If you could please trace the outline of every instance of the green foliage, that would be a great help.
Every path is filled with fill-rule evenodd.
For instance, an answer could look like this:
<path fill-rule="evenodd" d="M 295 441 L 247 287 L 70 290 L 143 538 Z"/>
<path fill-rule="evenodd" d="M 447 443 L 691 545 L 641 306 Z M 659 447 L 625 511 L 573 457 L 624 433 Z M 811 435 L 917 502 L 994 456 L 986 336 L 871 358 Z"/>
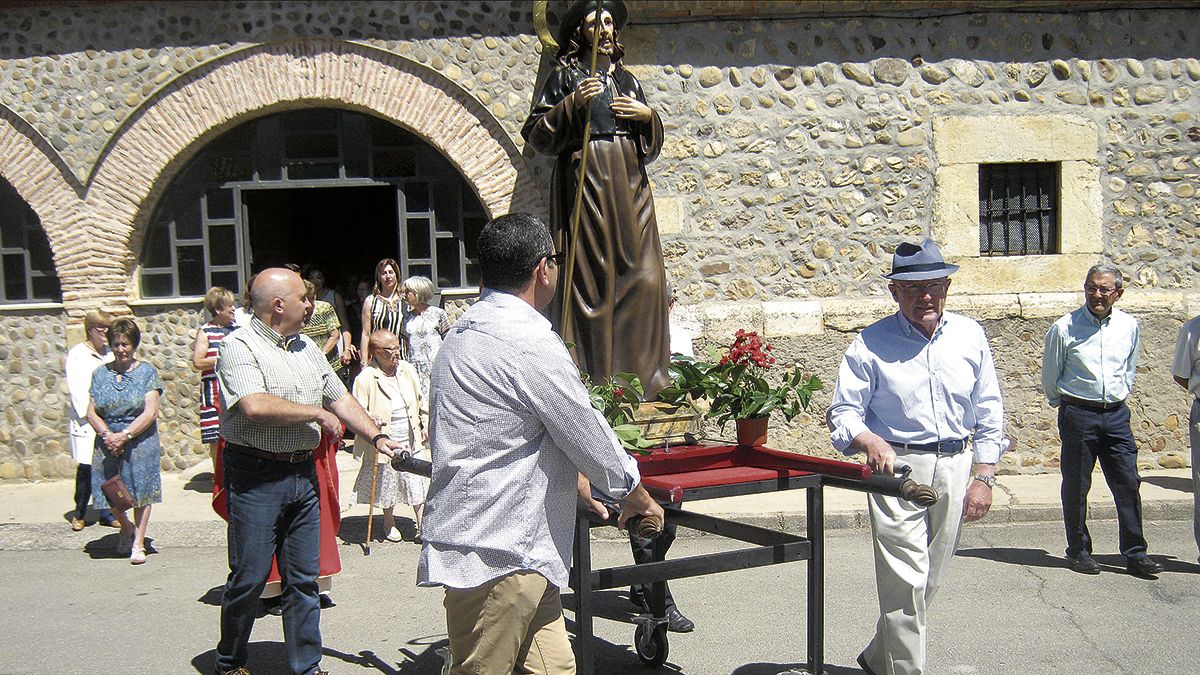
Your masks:
<path fill-rule="evenodd" d="M 707 416 L 723 426 L 730 420 L 763 417 L 776 410 L 789 421 L 809 407 L 813 393 L 823 388 L 823 383 L 814 375 L 805 375 L 795 368 L 786 369 L 778 384 L 772 384 L 767 373 L 775 359 L 769 355 L 773 347 L 753 333 L 739 331 L 733 343 L 723 350 L 710 349 L 707 362 L 681 356 L 671 363 L 672 385 L 659 398 L 689 396 L 695 399 L 709 399 L 710 406 Z"/>
<path fill-rule="evenodd" d="M 644 395 L 644 389 L 639 377 L 633 374 L 622 372 L 607 378 L 598 385 L 593 385 L 586 373 L 581 373 L 582 378 L 589 391 L 589 397 L 593 408 L 601 412 L 624 449 L 647 454 L 651 444 L 643 436 L 642 428 L 634 423 L 634 414 Z"/>
<path fill-rule="evenodd" d="M 675 356 L 669 366 L 671 384 L 657 393 L 656 400 L 678 406 L 693 406 L 694 401 L 706 399 L 711 403 L 706 416 L 724 427 L 731 420 L 764 417 L 776 411 L 789 421 L 810 406 L 812 395 L 824 387 L 816 375 L 806 375 L 794 368 L 784 369 L 777 385 L 768 373 L 775 361 L 771 354 L 773 347 L 754 332 L 738 331 L 733 342 L 723 349 L 710 349 L 707 361 L 683 356 Z M 644 397 L 644 388 L 636 374 L 622 372 L 593 385 L 586 374 L 580 374 L 588 389 L 592 406 L 601 412 L 626 450 L 647 453 L 651 444 L 644 438 L 642 427 L 634 423 L 634 414 Z"/>

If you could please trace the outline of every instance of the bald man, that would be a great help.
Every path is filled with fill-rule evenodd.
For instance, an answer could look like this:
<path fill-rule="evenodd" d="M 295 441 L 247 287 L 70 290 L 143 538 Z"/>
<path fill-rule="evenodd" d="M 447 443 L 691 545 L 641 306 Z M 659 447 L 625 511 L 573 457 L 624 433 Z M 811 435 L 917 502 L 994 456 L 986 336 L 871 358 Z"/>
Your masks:
<path fill-rule="evenodd" d="M 229 516 L 228 553 L 230 572 L 223 596 L 220 622 L 221 636 L 216 652 L 217 673 L 245 673 L 248 643 L 261 594 L 276 553 L 283 582 L 282 608 L 286 651 L 291 672 L 301 675 L 321 673 L 320 607 L 317 580 L 319 568 L 319 503 L 313 454 L 323 432 L 340 438 L 343 422 L 388 457 L 398 446 L 374 423 L 332 371 L 320 347 L 299 332 L 310 305 L 302 279 L 296 272 L 275 267 L 257 274 L 250 291 L 254 315 L 249 324 L 225 338 L 216 368 L 222 397 L 221 434 L 227 443 L 223 457 Z"/>

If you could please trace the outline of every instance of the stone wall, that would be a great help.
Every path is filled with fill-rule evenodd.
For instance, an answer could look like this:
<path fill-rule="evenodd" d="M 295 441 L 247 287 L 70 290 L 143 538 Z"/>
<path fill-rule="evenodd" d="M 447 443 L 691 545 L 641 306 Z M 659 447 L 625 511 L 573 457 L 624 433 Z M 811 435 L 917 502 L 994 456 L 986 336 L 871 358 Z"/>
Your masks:
<path fill-rule="evenodd" d="M 1200 306 L 1191 295 L 1200 265 L 1200 113 L 1199 31 L 1191 9 L 1115 9 L 1112 3 L 1091 3 L 1098 11 L 1004 11 L 1004 3 L 986 3 L 987 12 L 938 12 L 938 3 L 905 14 L 874 9 L 837 17 L 838 3 L 656 3 L 632 1 L 626 59 L 666 123 L 668 139 L 661 157 L 650 166 L 669 277 L 710 341 L 726 339 L 736 327 L 760 328 L 778 342 L 782 352 L 832 383 L 841 352 L 853 332 L 891 308 L 879 276 L 898 241 L 916 239 L 957 214 L 940 212 L 935 123 L 960 117 L 1071 117 L 1096 130 L 1094 205 L 1102 240 L 1080 257 L 1027 262 L 1054 272 L 1002 299 L 986 299 L 988 275 L 965 276 L 955 301 L 986 321 L 1002 371 L 1015 447 L 1009 463 L 1023 471 L 1054 468 L 1054 420 L 1036 392 L 1039 345 L 1049 319 L 1073 307 L 1084 268 L 1096 249 L 1123 266 L 1133 287 L 1124 300 L 1144 321 L 1145 351 L 1135 399 L 1135 433 L 1148 462 L 1176 463 L 1185 445 L 1183 394 L 1165 379 L 1175 327 Z M 139 306 L 130 276 L 138 254 L 128 249 L 175 170 L 213 135 L 264 111 L 315 105 L 350 107 L 425 130 L 434 145 L 437 123 L 388 108 L 419 85 L 435 86 L 445 99 L 423 99 L 422 110 L 450 110 L 494 149 L 475 174 L 463 169 L 494 210 L 510 204 L 538 211 L 549 181 L 550 159 L 531 155 L 518 133 L 537 83 L 551 65 L 533 31 L 529 3 L 492 1 L 387 3 L 314 1 L 283 3 L 126 3 L 21 5 L 0 15 L 0 173 L 29 201 L 49 233 L 64 284 L 64 310 L 0 310 L 0 349 L 30 349 L 14 337 L 32 330 L 42 359 L 52 359 L 39 384 L 11 354 L 0 357 L 4 401 L 23 395 L 0 431 L 0 479 L 63 475 L 62 418 L 32 397 L 61 396 L 60 358 L 84 311 L 98 305 L 143 318 L 144 356 L 161 369 L 168 389 L 162 422 L 165 468 L 183 467 L 202 456 L 195 425 L 196 375 L 186 366 L 198 315 L 193 307 Z M 784 430 L 782 445 L 811 449 L 827 447 L 818 411 Z M 464 168 L 477 144 L 445 142 L 444 150 Z M 970 256 L 970 241 L 948 244 Z"/>
<path fill-rule="evenodd" d="M 28 480 L 74 476 L 75 469 L 66 440 L 68 399 L 62 374 L 64 366 L 65 318 L 61 311 L 31 310 L 0 314 L 0 406 L 3 410 L 3 420 L 0 424 L 0 480 Z"/>
<path fill-rule="evenodd" d="M 167 471 L 184 469 L 207 457 L 208 449 L 200 440 L 198 409 L 200 397 L 200 377 L 191 365 L 192 349 L 198 328 L 208 318 L 203 310 L 193 305 L 179 307 L 141 306 L 135 308 L 134 314 L 142 331 L 142 341 L 137 357 L 156 367 L 164 384 L 163 404 L 158 423 L 162 453 L 161 468 Z"/>

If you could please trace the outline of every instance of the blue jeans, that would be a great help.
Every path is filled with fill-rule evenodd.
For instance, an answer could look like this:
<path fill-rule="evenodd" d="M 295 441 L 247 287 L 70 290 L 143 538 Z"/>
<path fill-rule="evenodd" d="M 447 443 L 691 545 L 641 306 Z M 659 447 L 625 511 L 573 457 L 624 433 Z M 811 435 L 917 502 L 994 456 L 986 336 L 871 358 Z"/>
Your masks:
<path fill-rule="evenodd" d="M 318 671 L 321 657 L 320 612 L 317 578 L 319 571 L 319 502 L 313 461 L 291 464 L 262 459 L 227 450 L 223 455 L 229 517 L 228 534 L 228 557 L 230 572 L 223 596 L 220 622 L 221 636 L 216 652 L 216 664 L 224 672 L 245 665 L 248 657 L 247 648 L 261 595 L 271 568 L 272 555 L 277 555 L 282 581 L 282 607 L 285 644 L 291 673 L 307 675 Z"/>

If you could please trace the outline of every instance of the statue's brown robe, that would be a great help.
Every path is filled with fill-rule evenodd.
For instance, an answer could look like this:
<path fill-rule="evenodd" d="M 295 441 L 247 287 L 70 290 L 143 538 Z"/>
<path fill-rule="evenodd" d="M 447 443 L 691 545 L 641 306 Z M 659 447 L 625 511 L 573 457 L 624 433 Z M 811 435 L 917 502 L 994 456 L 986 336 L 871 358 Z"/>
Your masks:
<path fill-rule="evenodd" d="M 550 309 L 550 319 L 564 339 L 575 344 L 574 354 L 577 364 L 597 382 L 617 372 L 630 372 L 641 378 L 648 400 L 669 383 L 668 303 L 665 272 L 652 195 L 644 166 L 658 156 L 663 142 L 663 126 L 656 111 L 647 124 L 617 119 L 609 108 L 615 96 L 626 95 L 646 103 L 638 81 L 618 64 L 606 81 L 605 91 L 591 101 L 592 126 L 584 182 L 581 220 L 572 280 L 560 279 L 558 294 Z M 573 93 L 586 74 L 575 61 L 551 72 L 535 100 L 522 132 L 532 149 L 556 157 L 551 190 L 551 226 L 558 251 L 568 251 L 572 208 L 574 204 L 585 117 L 575 103 Z M 564 292 L 572 292 L 570 328 L 564 333 L 561 318 Z"/>

